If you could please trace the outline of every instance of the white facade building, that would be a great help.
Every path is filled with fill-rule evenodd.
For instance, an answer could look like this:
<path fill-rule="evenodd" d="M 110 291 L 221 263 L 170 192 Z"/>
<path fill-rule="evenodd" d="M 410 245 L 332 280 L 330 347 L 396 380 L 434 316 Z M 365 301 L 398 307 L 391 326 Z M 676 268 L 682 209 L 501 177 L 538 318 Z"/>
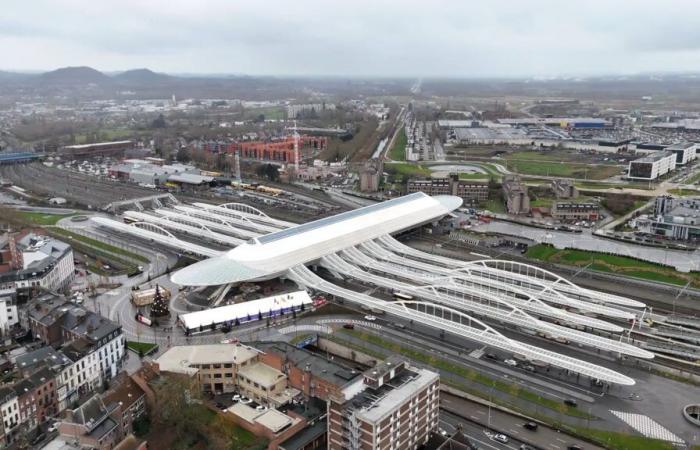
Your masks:
<path fill-rule="evenodd" d="M 664 151 L 673 152 L 676 156 L 676 165 L 685 165 L 690 162 L 696 159 L 697 144 L 688 142 L 682 143 L 674 144 L 668 147 L 666 147 Z"/>
<path fill-rule="evenodd" d="M 671 152 L 661 151 L 651 155 L 640 158 L 629 163 L 628 178 L 639 180 L 654 180 L 676 169 L 676 154 Z"/>

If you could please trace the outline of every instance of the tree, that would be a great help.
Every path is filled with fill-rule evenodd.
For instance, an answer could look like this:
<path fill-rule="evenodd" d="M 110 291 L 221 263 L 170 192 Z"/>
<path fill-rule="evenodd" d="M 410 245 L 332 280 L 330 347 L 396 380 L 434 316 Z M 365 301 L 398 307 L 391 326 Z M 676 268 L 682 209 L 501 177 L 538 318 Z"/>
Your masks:
<path fill-rule="evenodd" d="M 162 294 L 160 290 L 158 285 L 156 285 L 156 288 L 153 302 L 151 306 L 151 317 L 161 317 L 170 315 L 168 301 Z"/>
<path fill-rule="evenodd" d="M 183 147 L 178 150 L 178 151 L 176 155 L 176 158 L 178 162 L 182 163 L 186 163 L 190 162 L 191 158 L 190 152 L 189 152 L 187 148 Z"/>
<path fill-rule="evenodd" d="M 164 117 L 162 113 L 152 122 L 151 127 L 154 128 L 165 128 L 167 125 Z"/>

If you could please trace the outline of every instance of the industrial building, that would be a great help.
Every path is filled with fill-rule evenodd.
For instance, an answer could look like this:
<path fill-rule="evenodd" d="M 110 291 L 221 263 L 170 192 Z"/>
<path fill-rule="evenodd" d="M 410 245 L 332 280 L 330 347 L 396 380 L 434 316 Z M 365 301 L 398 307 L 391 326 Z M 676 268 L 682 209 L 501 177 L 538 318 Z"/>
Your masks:
<path fill-rule="evenodd" d="M 342 397 L 331 398 L 328 404 L 328 450 L 358 449 L 379 450 L 406 449 L 410 450 L 419 448 L 427 442 L 431 433 L 437 431 L 439 419 L 439 375 L 431 371 L 410 366 L 405 360 L 393 356 L 364 372 L 363 377 L 344 389 Z"/>
<path fill-rule="evenodd" d="M 530 211 L 530 200 L 527 187 L 521 180 L 519 176 L 513 175 L 507 175 L 503 177 L 502 187 L 504 198 L 508 213 L 517 215 L 524 214 L 528 214 Z"/>
<path fill-rule="evenodd" d="M 185 183 L 199 185 L 199 184 L 211 182 L 214 178 L 208 177 L 200 176 L 200 172 L 195 166 L 182 164 L 156 164 L 150 161 L 141 159 L 127 159 L 116 165 L 109 168 L 108 175 L 121 180 L 128 180 L 132 182 L 144 185 L 159 186 L 169 182 L 171 178 L 175 184 Z"/>
<path fill-rule="evenodd" d="M 59 154 L 69 157 L 87 156 L 95 156 L 118 155 L 135 147 L 135 143 L 130 140 L 126 140 L 122 141 L 115 141 L 65 146 L 59 149 Z"/>
<path fill-rule="evenodd" d="M 488 128 L 480 127 L 478 128 L 457 128 L 454 130 L 455 138 L 460 145 L 476 145 L 480 144 L 485 145 L 505 144 L 512 145 L 528 145 L 533 142 L 533 138 L 529 136 L 526 131 L 520 128 L 510 127 L 506 127 Z"/>
<path fill-rule="evenodd" d="M 569 179 L 554 179 L 551 183 L 551 187 L 555 194 L 556 198 L 563 199 L 577 198 L 579 193 L 577 189 L 573 180 Z"/>
<path fill-rule="evenodd" d="M 676 198 L 666 196 L 657 198 L 655 205 L 655 209 L 654 216 L 646 220 L 638 220 L 640 230 L 664 238 L 696 242 L 700 241 L 700 197 L 690 198 Z"/>
<path fill-rule="evenodd" d="M 674 152 L 661 151 L 629 162 L 628 174 L 628 178 L 640 180 L 654 180 L 674 170 L 675 170 L 677 156 Z"/>
<path fill-rule="evenodd" d="M 696 154 L 697 144 L 685 142 L 686 143 L 682 143 L 674 144 L 665 148 L 665 151 L 674 153 L 676 157 L 676 166 L 686 165 L 688 163 L 696 159 Z"/>
<path fill-rule="evenodd" d="M 489 189 L 488 183 L 468 180 L 460 180 L 458 174 L 451 174 L 445 178 L 416 179 L 407 181 L 407 193 L 422 192 L 429 195 L 450 195 L 459 197 L 463 199 L 464 203 L 477 204 L 488 200 Z"/>
<path fill-rule="evenodd" d="M 538 117 L 523 117 L 525 118 L 498 119 L 498 123 L 516 126 L 557 126 L 563 128 L 603 128 L 611 125 L 609 122 L 601 118 L 591 118 L 577 117 L 573 118 L 559 117 L 542 118 Z"/>

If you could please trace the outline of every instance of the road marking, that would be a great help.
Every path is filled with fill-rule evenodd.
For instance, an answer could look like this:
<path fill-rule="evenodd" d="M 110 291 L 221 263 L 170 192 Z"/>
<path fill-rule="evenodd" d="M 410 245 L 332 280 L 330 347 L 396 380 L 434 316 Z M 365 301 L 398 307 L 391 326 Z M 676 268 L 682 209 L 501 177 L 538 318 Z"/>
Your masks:
<path fill-rule="evenodd" d="M 676 443 L 685 443 L 681 438 L 646 415 L 610 410 L 611 413 L 646 437 L 653 438 Z"/>
<path fill-rule="evenodd" d="M 517 435 L 518 433 L 519 435 L 519 432 L 515 430 L 511 429 L 509 429 L 509 433 L 510 432 Z"/>
<path fill-rule="evenodd" d="M 558 437 L 557 436 L 556 440 L 563 443 L 567 443 L 566 442 L 565 440 Z"/>
<path fill-rule="evenodd" d="M 477 420 L 478 418 L 472 415 L 472 416 L 469 417 L 473 419 L 473 420 Z"/>

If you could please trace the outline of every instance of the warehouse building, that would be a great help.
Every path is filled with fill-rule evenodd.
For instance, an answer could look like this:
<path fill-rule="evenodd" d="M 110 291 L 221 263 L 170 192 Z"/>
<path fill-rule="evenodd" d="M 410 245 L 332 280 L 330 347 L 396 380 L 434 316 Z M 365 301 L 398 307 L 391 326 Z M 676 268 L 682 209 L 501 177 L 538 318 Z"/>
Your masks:
<path fill-rule="evenodd" d="M 676 166 L 676 154 L 671 152 L 661 151 L 629 162 L 628 178 L 640 180 L 654 180 L 674 170 Z"/>
<path fill-rule="evenodd" d="M 122 141 L 116 141 L 87 144 L 63 146 L 58 153 L 73 157 L 82 156 L 113 155 L 117 155 L 135 147 L 134 141 L 129 140 Z"/>

